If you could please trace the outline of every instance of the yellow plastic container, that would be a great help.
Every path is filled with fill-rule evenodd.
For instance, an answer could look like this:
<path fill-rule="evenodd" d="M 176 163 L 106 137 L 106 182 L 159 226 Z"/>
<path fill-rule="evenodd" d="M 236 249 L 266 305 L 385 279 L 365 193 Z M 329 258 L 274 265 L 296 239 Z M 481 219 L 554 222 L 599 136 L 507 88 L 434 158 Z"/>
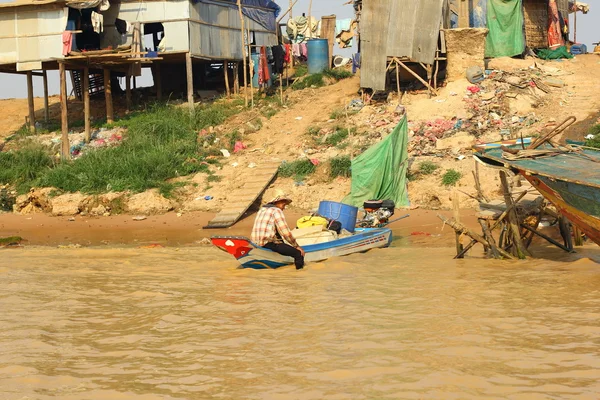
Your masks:
<path fill-rule="evenodd" d="M 297 221 L 297 227 L 300 229 L 308 227 L 317 226 L 321 226 L 326 227 L 328 223 L 327 219 L 323 218 L 324 217 L 312 216 L 304 216 Z"/>

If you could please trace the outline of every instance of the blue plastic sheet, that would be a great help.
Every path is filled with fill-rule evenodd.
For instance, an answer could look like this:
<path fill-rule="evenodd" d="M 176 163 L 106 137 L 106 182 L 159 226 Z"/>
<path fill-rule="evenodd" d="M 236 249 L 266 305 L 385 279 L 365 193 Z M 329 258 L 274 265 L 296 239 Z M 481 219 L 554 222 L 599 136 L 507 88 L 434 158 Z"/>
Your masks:
<path fill-rule="evenodd" d="M 258 23 L 267 29 L 272 31 L 276 31 L 276 19 L 282 9 L 274 2 L 270 0 L 241 0 L 242 8 L 242 13 L 249 18 Z M 194 0 L 194 4 L 200 3 L 211 4 L 230 7 L 233 8 L 237 8 L 237 0 Z M 271 11 L 258 9 L 244 6 L 254 6 L 272 10 Z"/>

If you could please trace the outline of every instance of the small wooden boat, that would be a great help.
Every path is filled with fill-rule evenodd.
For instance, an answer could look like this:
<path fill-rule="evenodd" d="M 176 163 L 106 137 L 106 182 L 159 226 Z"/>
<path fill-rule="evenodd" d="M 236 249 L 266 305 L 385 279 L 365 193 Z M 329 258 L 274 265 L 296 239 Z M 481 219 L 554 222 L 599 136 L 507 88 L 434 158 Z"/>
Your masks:
<path fill-rule="evenodd" d="M 592 240 L 600 246 L 600 151 L 588 148 L 573 146 L 563 147 L 546 143 L 537 147 L 533 152 L 518 145 L 497 147 L 491 146 L 476 148 L 475 157 L 490 166 L 508 169 L 523 176 L 549 201 L 554 204 L 558 211 L 584 232 Z"/>
<path fill-rule="evenodd" d="M 374 248 L 388 247 L 392 239 L 392 231 L 388 228 L 366 228 L 357 230 L 353 235 L 326 242 L 303 246 L 306 262 L 322 261 L 332 257 L 341 256 L 367 251 Z M 293 264 L 293 258 L 284 256 L 267 249 L 256 246 L 247 237 L 235 237 L 215 236 L 210 239 L 214 245 L 230 254 L 240 262 L 242 268 L 265 269 L 273 269 Z"/>

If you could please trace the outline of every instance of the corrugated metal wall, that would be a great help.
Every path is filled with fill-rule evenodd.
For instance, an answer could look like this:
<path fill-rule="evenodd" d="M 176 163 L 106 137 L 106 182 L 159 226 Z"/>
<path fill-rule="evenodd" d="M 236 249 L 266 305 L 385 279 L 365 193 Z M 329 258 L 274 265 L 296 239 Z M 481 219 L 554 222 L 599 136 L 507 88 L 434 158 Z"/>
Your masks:
<path fill-rule="evenodd" d="M 387 56 L 402 57 L 407 57 L 414 61 L 429 64 L 433 64 L 437 47 L 444 0 L 423 0 L 419 1 L 399 0 L 372 0 L 364 2 L 361 20 L 361 86 L 378 90 L 385 90 Z"/>
<path fill-rule="evenodd" d="M 203 58 L 222 60 L 239 60 L 243 59 L 239 14 L 237 9 L 216 5 L 199 3 L 191 6 L 189 27 L 190 33 L 190 48 L 193 55 Z M 245 17 L 244 21 L 246 30 L 253 32 L 256 44 L 260 46 L 274 46 L 278 44 L 276 33 L 268 30 L 256 22 Z"/>

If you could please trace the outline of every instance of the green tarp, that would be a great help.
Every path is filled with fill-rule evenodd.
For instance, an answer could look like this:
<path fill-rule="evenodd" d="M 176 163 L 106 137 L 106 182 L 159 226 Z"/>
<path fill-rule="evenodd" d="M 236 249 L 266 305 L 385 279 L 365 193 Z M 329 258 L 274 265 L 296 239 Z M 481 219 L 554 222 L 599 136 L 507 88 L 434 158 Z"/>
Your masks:
<path fill-rule="evenodd" d="M 351 193 L 343 199 L 343 203 L 355 206 L 362 207 L 364 201 L 374 199 L 383 200 L 388 199 L 394 201 L 398 207 L 409 207 L 409 202 L 406 183 L 407 182 L 408 154 L 407 146 L 408 142 L 408 125 L 406 115 L 392 133 L 380 142 L 369 149 L 352 161 L 352 176 Z"/>
<path fill-rule="evenodd" d="M 545 60 L 554 59 L 559 59 L 563 58 L 570 59 L 574 56 L 567 50 L 566 46 L 562 46 L 553 50 L 549 49 L 540 49 L 536 51 L 537 55 L 542 59 L 547 59 Z"/>
<path fill-rule="evenodd" d="M 485 58 L 494 58 L 507 56 L 510 57 L 522 54 L 525 49 L 525 40 L 523 28 L 524 24 L 522 5 L 522 0 L 488 0 L 487 17 L 487 25 L 489 32 L 486 39 L 485 54 Z"/>

